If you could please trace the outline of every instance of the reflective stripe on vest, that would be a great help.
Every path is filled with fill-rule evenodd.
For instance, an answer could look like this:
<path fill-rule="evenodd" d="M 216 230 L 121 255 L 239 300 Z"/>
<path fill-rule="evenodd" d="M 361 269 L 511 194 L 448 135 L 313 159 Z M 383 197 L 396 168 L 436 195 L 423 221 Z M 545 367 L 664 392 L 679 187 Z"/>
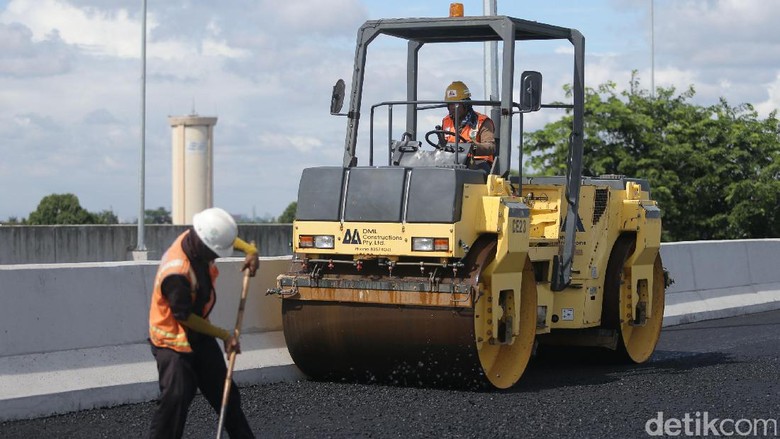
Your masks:
<path fill-rule="evenodd" d="M 486 115 L 476 112 L 475 112 L 478 118 L 476 127 L 472 127 L 468 124 L 462 128 L 460 134 L 461 138 L 457 142 L 461 142 L 465 139 L 472 143 L 478 143 L 482 140 L 479 135 L 479 131 L 487 117 Z M 444 131 L 455 132 L 454 123 L 451 116 L 447 115 L 442 122 L 442 128 Z M 478 156 L 474 156 L 468 155 L 474 160 L 484 160 L 492 163 L 494 159 L 493 155 Z M 449 143 L 455 143 L 455 136 L 447 135 L 444 139 Z"/>
<path fill-rule="evenodd" d="M 183 348 L 191 350 L 190 345 L 187 339 L 185 331 L 177 334 L 176 334 L 165 331 L 162 329 L 153 325 L 150 325 L 150 337 L 156 346 L 166 346 L 174 348 Z"/>
<path fill-rule="evenodd" d="M 185 329 L 175 318 L 168 301 L 162 293 L 161 288 L 162 283 L 165 278 L 172 275 L 183 275 L 189 278 L 192 288 L 191 293 L 193 302 L 195 301 L 197 288 L 197 280 L 189 260 L 183 250 L 181 245 L 184 238 L 190 231 L 186 231 L 180 235 L 163 256 L 155 280 L 149 315 L 149 337 L 154 346 L 170 348 L 179 352 L 192 352 Z M 204 306 L 202 314 L 206 319 L 215 302 L 215 295 L 212 287 L 208 301 Z M 218 274 L 216 267 L 212 262 L 209 267 L 212 286 Z"/>

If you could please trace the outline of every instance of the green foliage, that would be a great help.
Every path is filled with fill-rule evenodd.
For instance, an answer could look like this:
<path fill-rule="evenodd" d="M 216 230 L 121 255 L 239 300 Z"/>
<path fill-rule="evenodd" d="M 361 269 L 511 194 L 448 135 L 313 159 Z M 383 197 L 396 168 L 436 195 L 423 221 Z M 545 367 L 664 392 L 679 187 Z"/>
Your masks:
<path fill-rule="evenodd" d="M 583 175 L 619 174 L 647 179 L 663 213 L 664 240 L 669 241 L 780 237 L 780 124 L 775 111 L 762 121 L 749 103 L 733 107 L 722 99 L 718 104 L 705 107 L 689 103 L 695 93 L 692 87 L 680 94 L 673 88 L 659 88 L 653 98 L 647 90 L 640 89 L 638 79 L 634 76 L 627 91 L 617 93 L 615 83 L 602 84 L 596 89 L 586 88 Z M 564 175 L 572 115 L 568 112 L 563 118 L 527 135 L 524 150 L 530 166 L 546 175 Z"/>
<path fill-rule="evenodd" d="M 73 194 L 68 193 L 66 194 L 55 194 L 49 195 L 43 198 L 38 205 L 36 210 L 30 214 L 26 224 L 35 225 L 72 224 L 95 224 L 97 221 L 97 217 L 83 208 L 80 204 L 78 197 Z"/>
<path fill-rule="evenodd" d="M 286 207 L 284 211 L 276 220 L 277 223 L 293 223 L 297 209 L 297 201 L 293 201 Z"/>
<path fill-rule="evenodd" d="M 118 224 L 119 222 L 118 218 L 115 213 L 111 210 L 103 210 L 95 215 L 97 224 Z"/>
<path fill-rule="evenodd" d="M 156 209 L 146 209 L 144 223 L 147 224 L 172 224 L 171 214 L 168 210 L 161 206 Z"/>

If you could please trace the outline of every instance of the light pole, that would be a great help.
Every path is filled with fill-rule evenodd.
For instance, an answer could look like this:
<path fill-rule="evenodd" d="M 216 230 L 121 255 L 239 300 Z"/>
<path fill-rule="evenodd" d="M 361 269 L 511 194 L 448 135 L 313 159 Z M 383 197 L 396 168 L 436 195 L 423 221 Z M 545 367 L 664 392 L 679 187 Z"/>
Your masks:
<path fill-rule="evenodd" d="M 654 63 L 654 0 L 650 0 L 650 15 L 651 21 L 650 19 L 651 27 L 651 95 L 654 99 L 655 95 Z"/>
<path fill-rule="evenodd" d="M 136 252 L 146 252 L 144 231 L 145 209 L 145 143 L 146 95 L 146 26 L 147 0 L 142 0 L 141 64 L 141 112 L 140 135 L 141 139 L 139 179 L 140 201 L 138 222 L 137 243 Z"/>
<path fill-rule="evenodd" d="M 484 42 L 484 71 L 485 97 L 488 101 L 497 99 L 498 86 L 497 67 L 497 42 L 494 41 Z M 484 0 L 483 11 L 483 16 L 493 16 L 497 15 L 497 0 Z"/>

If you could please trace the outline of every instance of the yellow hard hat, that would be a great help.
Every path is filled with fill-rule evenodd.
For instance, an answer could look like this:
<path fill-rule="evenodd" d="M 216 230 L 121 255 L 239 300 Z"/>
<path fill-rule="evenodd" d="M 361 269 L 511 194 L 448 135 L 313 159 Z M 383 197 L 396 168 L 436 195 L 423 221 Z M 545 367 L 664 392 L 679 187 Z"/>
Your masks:
<path fill-rule="evenodd" d="M 471 94 L 467 86 L 461 81 L 454 81 L 446 88 L 445 93 L 445 101 L 458 101 L 470 98 Z"/>

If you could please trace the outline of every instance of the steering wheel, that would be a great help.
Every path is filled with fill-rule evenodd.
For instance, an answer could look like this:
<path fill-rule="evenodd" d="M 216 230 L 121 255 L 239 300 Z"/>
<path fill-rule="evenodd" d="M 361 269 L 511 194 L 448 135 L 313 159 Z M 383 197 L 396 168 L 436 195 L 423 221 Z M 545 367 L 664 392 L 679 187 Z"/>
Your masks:
<path fill-rule="evenodd" d="M 425 139 L 428 144 L 437 149 L 449 150 L 446 146 L 442 146 L 437 142 L 435 143 L 431 141 L 429 137 L 434 134 L 444 136 L 460 136 L 461 142 L 466 143 L 470 142 L 470 140 L 465 138 L 461 135 L 447 130 L 439 129 L 435 129 L 430 131 L 425 134 Z"/>

